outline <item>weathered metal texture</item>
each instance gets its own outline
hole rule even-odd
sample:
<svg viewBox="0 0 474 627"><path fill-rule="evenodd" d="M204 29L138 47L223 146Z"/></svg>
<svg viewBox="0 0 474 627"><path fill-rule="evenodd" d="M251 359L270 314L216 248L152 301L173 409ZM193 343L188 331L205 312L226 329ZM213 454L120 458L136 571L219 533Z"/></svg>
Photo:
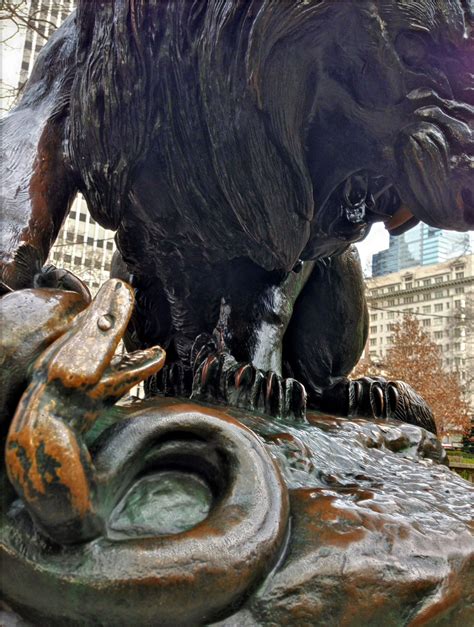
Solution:
<svg viewBox="0 0 474 627"><path fill-rule="evenodd" d="M127 326L133 307L133 292L129 286L118 280L109 280L90 306L66 326L55 330L63 334L45 350L32 365L31 381L20 400L9 429L5 447L5 461L10 481L43 531L58 542L75 542L98 535L103 524L99 505L95 502L97 489L95 471L82 436L92 428L95 420L104 407L111 406L135 385L161 368L165 359L165 352L159 346L114 359L114 354ZM30 299L35 304L44 293L34 290ZM69 293L62 299L63 310L67 305L67 295L76 303L75 293ZM49 311L33 311L29 315L35 320ZM24 325L28 330L32 327L31 319L24 319ZM9 324L5 329L8 336L14 321L8 320ZM44 333L45 341L53 339ZM16 300L13 295L4 299ZM4 309L9 312L8 301Z"/></svg>
<svg viewBox="0 0 474 627"><path fill-rule="evenodd" d="M278 421L267 414L161 398L113 408L113 403L131 386L162 367L165 353L158 346L119 357L113 356L133 309L133 292L122 280L109 280L90 306L70 320L71 304L84 307L78 294L48 290L16 292L2 299L7 313L15 302L27 303L18 323L29 329L37 328L40 315L56 329L35 342L38 356L31 370L22 373L25 389L9 427L0 514L2 566L11 575L1 581L4 600L24 617L39 625L207 624L217 620L265 624L327 620L328 624L375 622L388 615L393 624L421 621L435 613L442 624L461 624L471 607L473 543L470 534L472 487L440 464L444 451L435 436L417 426L400 423L345 420L309 414L305 421ZM48 306L29 311L28 304L47 301ZM58 311L64 312L68 326L57 322ZM7 315L14 339L15 320ZM378 601L368 600L367 587Z"/></svg>
<svg viewBox="0 0 474 627"><path fill-rule="evenodd" d="M136 289L137 304L127 342L136 349L159 344L167 350L168 363L154 390L190 395L196 337L211 336L224 318L214 357L227 353L238 362L284 377L263 383L271 393L267 405L273 413L304 416L305 389L311 407L322 409L333 396L326 388L348 389L343 403L333 403L332 413L365 395L367 402L351 407L353 415L383 414L394 395L384 382L361 382L361 395L345 379L360 356L368 328L359 263L347 251L350 243L364 238L373 223L381 220L394 235L422 220L433 226L467 231L474 223L472 160L473 67L472 8L467 0L294 1L252 0L166 1L116 0L99 4L84 0L43 50L19 106L1 123L4 149L1 222L5 245L1 251L2 279L11 288L31 287L44 273L43 265L76 190L83 192L93 217L104 226L116 229L121 271ZM390 414L411 415L428 425L430 412L410 392Z"/></svg>
<svg viewBox="0 0 474 627"><path fill-rule="evenodd" d="M109 514L101 537L89 542L61 547L36 532L26 511L7 490L0 519L2 527L5 601L36 625L182 625L211 623L220 616L225 625L321 624L354 626L364 624L408 625L429 624L459 626L468 624L473 611L474 543L470 530L474 488L437 461L442 449L435 437L418 427L399 423L339 419L309 414L309 423L297 425L255 414L174 400L158 399L117 409L113 417L103 414L103 431L91 451ZM166 495L150 486L161 486L171 470L182 487ZM194 482L197 476L212 495L205 507ZM182 521L180 529L168 529L169 513Z"/></svg>
<svg viewBox="0 0 474 627"><path fill-rule="evenodd" d="M396 235L422 219L431 226L466 230L474 224L472 161L472 8L464 0L252 1L122 0L99 3L79 0L77 13L66 21L41 54L20 105L3 121L1 291L10 329L3 347L8 371L0 380L8 432L1 517L5 599L38 625L203 624L222 619L225 624L424 624L465 625L473 608L473 546L470 534L472 487L440 464L443 451L435 437L417 426L390 422L391 416L434 428L430 411L415 392L400 382L346 379L363 348L368 331L361 267L351 247L378 220ZM91 306L80 283L43 264L77 190L85 195L91 214L100 224L117 230L119 280L107 282ZM159 399L120 409L111 406L130 386L148 376L147 392L192 395L208 404ZM307 396L311 407L353 418L345 421L305 413ZM77 289L77 294L42 291L8 292L43 285ZM112 356L122 336L134 354L116 359ZM123 278L131 281L138 301L132 320L133 295Z"/></svg>
<svg viewBox="0 0 474 627"><path fill-rule="evenodd" d="M5 435L8 425L26 385L31 368L38 357L52 342L65 333L75 317L89 304L79 293L45 289L35 290L24 290L8 293L0 299L0 354L1 358L0 383L0 414L1 434Z"/></svg>

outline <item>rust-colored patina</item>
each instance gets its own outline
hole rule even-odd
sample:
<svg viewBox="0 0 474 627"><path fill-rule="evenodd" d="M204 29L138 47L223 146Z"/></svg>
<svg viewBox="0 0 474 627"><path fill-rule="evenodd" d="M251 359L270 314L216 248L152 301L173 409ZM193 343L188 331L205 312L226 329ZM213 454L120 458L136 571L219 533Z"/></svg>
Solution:
<svg viewBox="0 0 474 627"><path fill-rule="evenodd" d="M10 426L6 444L6 462L9 478L35 518L53 538L66 542L73 542L96 535L102 524L96 502L96 478L90 454L79 435L90 430L100 412L120 398L124 393L142 380L158 371L164 365L165 353L159 346L114 360L114 354L127 326L133 307L133 294L131 289L121 281L111 280L100 291L93 304L65 328L62 335L34 362L32 379L19 404ZM95 354L91 360L91 349Z"/></svg>
<svg viewBox="0 0 474 627"><path fill-rule="evenodd" d="M366 344L368 318L361 265L351 244L364 238L374 223L383 222L392 235L401 234L421 220L431 227L466 231L474 225L472 162L472 8L467 0L247 0L112 0L105 2L77 1L77 12L65 21L41 52L20 103L2 120L0 291L6 316L2 331L1 424L6 436L0 521L4 597L13 608L37 625L272 625L466 625L473 609L472 487L446 469L431 409L409 385L380 378L348 379ZM116 232L115 280L105 284L90 307L87 289L69 273L43 265L77 191L83 194L93 219ZM114 404L133 385L145 379L146 402ZM132 353L114 357L122 337Z"/></svg>
<svg viewBox="0 0 474 627"><path fill-rule="evenodd" d="M117 359L112 354L125 330L134 299L128 287L120 281L109 281L92 304L50 337L26 378L30 380L12 420L6 445L6 467L14 492L7 485L0 515L3 565L13 575L2 585L6 602L37 625L79 625L95 622L116 627L136 622L147 625L213 624L300 625L423 624L465 625L474 601L472 595L474 546L470 529L473 488L442 465L442 448L434 435L416 426L400 423L348 420L309 413L307 423L274 420L262 414L163 397L111 407L124 390L163 365L164 352L158 347ZM67 294L62 303L65 313L78 298ZM47 290L42 290L39 302L48 302ZM42 311L50 316L51 305Z"/></svg>

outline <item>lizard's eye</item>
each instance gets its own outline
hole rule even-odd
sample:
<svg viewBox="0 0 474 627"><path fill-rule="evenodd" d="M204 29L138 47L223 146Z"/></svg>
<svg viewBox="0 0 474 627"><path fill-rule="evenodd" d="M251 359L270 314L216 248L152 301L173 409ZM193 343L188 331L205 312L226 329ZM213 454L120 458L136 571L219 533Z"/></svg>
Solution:
<svg viewBox="0 0 474 627"><path fill-rule="evenodd" d="M428 53L428 37L422 33L420 33L409 31L402 31L397 37L395 45L397 52L403 62L410 67L417 67L421 65L426 58Z"/></svg>

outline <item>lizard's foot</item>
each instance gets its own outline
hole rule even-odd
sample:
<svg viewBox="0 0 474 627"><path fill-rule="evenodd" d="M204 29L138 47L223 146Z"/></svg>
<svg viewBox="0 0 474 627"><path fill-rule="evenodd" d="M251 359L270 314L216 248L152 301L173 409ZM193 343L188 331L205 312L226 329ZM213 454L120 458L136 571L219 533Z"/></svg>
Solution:
<svg viewBox="0 0 474 627"><path fill-rule="evenodd" d="M91 302L91 295L89 290L85 283L69 270L56 268L53 264L44 267L33 277L33 288L51 288L76 292L80 294L86 302Z"/></svg>
<svg viewBox="0 0 474 627"><path fill-rule="evenodd" d="M315 396L311 395L311 400L316 397L316 402L311 402L317 410L346 417L359 417L377 419L395 419L422 427L436 434L436 427L433 415L425 400L409 385L402 381L388 381L382 377L363 377L352 381L346 378L342 378L332 386L322 390Z"/></svg>
<svg viewBox="0 0 474 627"><path fill-rule="evenodd" d="M228 352L216 352L206 356L203 360L197 359L193 381L192 398L199 400L223 404L244 409L265 413L276 417L301 421L306 420L306 392L304 386L293 378L284 378L271 371L265 372L256 368L251 363L238 363Z"/></svg>

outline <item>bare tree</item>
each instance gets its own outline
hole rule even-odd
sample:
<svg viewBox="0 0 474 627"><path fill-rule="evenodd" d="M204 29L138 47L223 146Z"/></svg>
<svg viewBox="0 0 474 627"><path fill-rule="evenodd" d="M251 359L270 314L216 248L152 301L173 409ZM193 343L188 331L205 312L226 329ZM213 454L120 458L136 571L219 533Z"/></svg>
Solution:
<svg viewBox="0 0 474 627"><path fill-rule="evenodd" d="M49 19L42 4L34 3L29 0L0 0L0 44L2 48L4 60L10 50L20 55L21 44L18 42L24 42L27 35L35 34L38 48L44 45L56 28L58 24ZM14 84L2 75L0 82L0 110L5 112L15 105L18 100L25 82L18 81Z"/></svg>

